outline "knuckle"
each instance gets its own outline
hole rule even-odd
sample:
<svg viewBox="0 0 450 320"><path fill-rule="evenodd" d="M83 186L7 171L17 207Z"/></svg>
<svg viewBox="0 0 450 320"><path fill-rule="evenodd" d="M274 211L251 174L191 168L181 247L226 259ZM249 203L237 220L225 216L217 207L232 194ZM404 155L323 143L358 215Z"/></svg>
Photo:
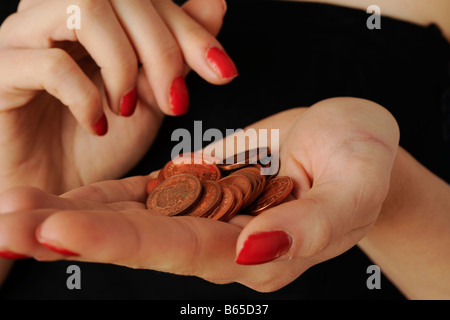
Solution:
<svg viewBox="0 0 450 320"><path fill-rule="evenodd" d="M37 209L43 207L43 191L37 188L31 187L17 187L4 192L0 196L0 214L15 212L24 210L28 210Z"/></svg>
<svg viewBox="0 0 450 320"><path fill-rule="evenodd" d="M164 66L165 65L169 65L174 66L174 63L180 63L181 66L182 64L182 58L181 53L177 45L173 44L175 45L170 45L166 47L161 50L154 56L157 64Z"/></svg>
<svg viewBox="0 0 450 320"><path fill-rule="evenodd" d="M16 25L16 21L18 17L19 14L17 12L8 16L3 22L0 26L0 46L7 46L8 44L8 39L16 32L13 32L13 26Z"/></svg>
<svg viewBox="0 0 450 320"><path fill-rule="evenodd" d="M329 218L323 216L323 219L316 219L313 227L307 231L307 235L301 246L299 251L299 255L304 258L316 256L322 252L328 247L331 242L333 238L333 229L332 224ZM334 226L336 230L340 226Z"/></svg>
<svg viewBox="0 0 450 320"><path fill-rule="evenodd" d="M68 54L64 50L57 48L49 49L45 58L43 67L44 71L48 74L59 74L62 70L66 71L68 67L72 66L71 61Z"/></svg>
<svg viewBox="0 0 450 320"><path fill-rule="evenodd" d="M78 2L77 4L83 12L88 13L100 9L101 5L104 1L88 0L79 0L76 2Z"/></svg>

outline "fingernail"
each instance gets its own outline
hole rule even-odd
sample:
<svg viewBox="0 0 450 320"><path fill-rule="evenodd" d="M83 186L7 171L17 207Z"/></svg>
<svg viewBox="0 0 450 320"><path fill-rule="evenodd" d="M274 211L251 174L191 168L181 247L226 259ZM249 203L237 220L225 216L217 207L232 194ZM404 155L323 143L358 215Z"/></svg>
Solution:
<svg viewBox="0 0 450 320"><path fill-rule="evenodd" d="M137 88L135 87L134 89L129 92L121 99L120 104L120 115L124 117L128 117L132 115L134 113L137 103Z"/></svg>
<svg viewBox="0 0 450 320"><path fill-rule="evenodd" d="M238 74L237 68L231 58L222 50L216 47L211 47L207 52L206 58L214 70L218 73L221 78L226 79L232 78L237 76Z"/></svg>
<svg viewBox="0 0 450 320"><path fill-rule="evenodd" d="M2 258L12 260L16 260L28 258L28 256L27 255L19 254L9 251L1 251L0 254L0 258Z"/></svg>
<svg viewBox="0 0 450 320"><path fill-rule="evenodd" d="M103 136L107 133L108 129L108 125L107 120L105 115L103 114L97 121L94 126L94 129L98 136Z"/></svg>
<svg viewBox="0 0 450 320"><path fill-rule="evenodd" d="M242 265L250 265L259 264L271 261L283 255L289 250L292 241L289 235L283 231L273 231L269 232L266 232L250 235L245 242L235 262Z"/></svg>
<svg viewBox="0 0 450 320"><path fill-rule="evenodd" d="M78 256L80 255L76 253L66 249L58 247L55 246L50 244L41 242L42 245L55 252L66 256Z"/></svg>
<svg viewBox="0 0 450 320"><path fill-rule="evenodd" d="M189 107L189 95L186 83L185 82L184 77L180 76L174 80L170 88L170 103L172 107L172 112L176 115L183 115L188 111Z"/></svg>

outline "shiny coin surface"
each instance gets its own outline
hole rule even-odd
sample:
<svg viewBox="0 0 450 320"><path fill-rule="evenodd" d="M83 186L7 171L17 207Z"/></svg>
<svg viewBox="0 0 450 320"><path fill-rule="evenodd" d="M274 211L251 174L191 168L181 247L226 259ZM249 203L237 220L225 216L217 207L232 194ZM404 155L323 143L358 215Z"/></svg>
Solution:
<svg viewBox="0 0 450 320"><path fill-rule="evenodd" d="M168 162L162 170L162 177L160 178L166 179L174 175L183 173L187 173L192 174L196 176L201 180L211 180L218 181L221 177L221 172L215 164L215 160L212 158L208 158L200 153L193 153L183 156L183 158L187 159L184 163L181 157Z"/></svg>
<svg viewBox="0 0 450 320"><path fill-rule="evenodd" d="M149 195L147 202L147 208L164 214L170 216L178 215L182 214L191 207L199 200L203 187L198 177L190 174L178 174L166 179L158 184Z"/></svg>
<svg viewBox="0 0 450 320"><path fill-rule="evenodd" d="M260 196L248 207L246 211L251 214L257 215L263 211L275 206L281 203L291 192L293 188L293 180L289 177L284 176L270 179Z"/></svg>
<svg viewBox="0 0 450 320"><path fill-rule="evenodd" d="M252 189L252 185L250 181L246 176L238 174L233 174L223 178L219 181L221 185L226 186L231 185L237 187L241 192L243 196L243 201L242 206L243 208L247 205L251 195Z"/></svg>
<svg viewBox="0 0 450 320"><path fill-rule="evenodd" d="M207 216L213 212L217 207L220 203L222 199L222 187L218 182L210 180L205 180L201 182L203 186L203 193L201 197L197 203L187 211L186 215L199 217L203 217Z"/></svg>
<svg viewBox="0 0 450 320"><path fill-rule="evenodd" d="M234 209L235 199L233 192L230 187L223 187L222 190L223 190L223 194L221 202L213 212L212 214L207 217L210 218L214 220L221 220L226 221L223 219L227 218L227 215Z"/></svg>

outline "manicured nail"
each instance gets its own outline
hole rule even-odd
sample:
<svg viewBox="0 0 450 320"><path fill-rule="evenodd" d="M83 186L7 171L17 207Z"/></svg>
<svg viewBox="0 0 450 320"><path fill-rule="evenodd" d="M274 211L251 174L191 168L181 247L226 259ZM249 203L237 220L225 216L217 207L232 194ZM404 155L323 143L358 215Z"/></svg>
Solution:
<svg viewBox="0 0 450 320"><path fill-rule="evenodd" d="M108 129L108 125L107 120L105 115L103 114L97 121L94 126L95 132L96 132L98 136L103 136L107 133Z"/></svg>
<svg viewBox="0 0 450 320"><path fill-rule="evenodd" d="M218 73L220 77L226 79L236 77L238 73L237 69L234 63L228 55L222 50L216 47L211 47L207 52L206 58L214 70Z"/></svg>
<svg viewBox="0 0 450 320"><path fill-rule="evenodd" d="M12 260L16 260L28 258L28 256L27 255L19 254L9 251L1 251L0 254L0 258L2 258Z"/></svg>
<svg viewBox="0 0 450 320"><path fill-rule="evenodd" d="M291 238L283 231L273 231L269 232L266 232L250 235L245 242L235 262L242 265L250 265L259 264L271 261L281 256L287 252L291 245Z"/></svg>
<svg viewBox="0 0 450 320"><path fill-rule="evenodd" d="M185 82L184 77L180 76L174 80L170 88L170 93L169 91L170 99L170 103L172 107L172 112L176 115L183 115L188 111L189 107L189 95L186 83Z"/></svg>
<svg viewBox="0 0 450 320"><path fill-rule="evenodd" d="M125 117L129 117L130 116L134 113L137 103L137 89L136 87L128 93L121 99L120 104L120 115Z"/></svg>
<svg viewBox="0 0 450 320"><path fill-rule="evenodd" d="M55 252L66 256L78 256L80 255L76 253L63 248L57 247L53 245L46 243L41 242L42 245Z"/></svg>

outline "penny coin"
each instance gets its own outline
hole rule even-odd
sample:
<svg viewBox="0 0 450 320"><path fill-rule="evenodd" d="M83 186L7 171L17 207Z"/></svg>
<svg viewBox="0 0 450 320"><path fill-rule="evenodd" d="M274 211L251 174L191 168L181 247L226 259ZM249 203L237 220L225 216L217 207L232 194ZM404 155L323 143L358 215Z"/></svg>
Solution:
<svg viewBox="0 0 450 320"><path fill-rule="evenodd" d="M293 181L290 177L284 176L274 178L268 181L266 186L261 194L256 201L249 206L246 211L251 214L258 214L265 210L275 206L279 204L291 193L293 186Z"/></svg>
<svg viewBox="0 0 450 320"><path fill-rule="evenodd" d="M242 193L239 188L233 185L222 186L223 189L228 188L232 191L234 198L234 205L232 209L227 215L222 218L222 221L227 221L229 220L237 214L240 210L242 206L243 202L243 197Z"/></svg>
<svg viewBox="0 0 450 320"><path fill-rule="evenodd" d="M248 201L251 195L252 189L252 185L250 181L246 176L238 174L233 174L235 175L230 175L220 180L220 185L225 186L232 185L238 187L241 192L243 196L243 200L242 207L245 207L248 203Z"/></svg>
<svg viewBox="0 0 450 320"><path fill-rule="evenodd" d="M224 159L221 164L216 164L220 169L226 171L235 170L246 166L250 164L255 164L259 161L260 155L266 155L270 154L270 149L267 147L260 147L262 148L257 148L244 151Z"/></svg>
<svg viewBox="0 0 450 320"><path fill-rule="evenodd" d="M246 206L251 203L255 200L257 196L256 193L258 192L259 186L260 185L259 178L256 177L251 173L247 171L243 171L237 170L240 172L231 174L234 175L239 174L244 176L247 177L251 184L251 190L249 198L247 202L244 206Z"/></svg>
<svg viewBox="0 0 450 320"><path fill-rule="evenodd" d="M157 187L150 193L147 202L147 208L164 214L170 216L178 215L182 214L196 203L199 199L203 188L201 182L196 176L189 174L177 174L159 183Z"/></svg>
<svg viewBox="0 0 450 320"><path fill-rule="evenodd" d="M222 190L223 190L223 194L222 199L220 203L217 207L208 217L214 220L221 220L224 218L226 218L229 213L234 209L235 199L233 192L230 187L223 187Z"/></svg>
<svg viewBox="0 0 450 320"><path fill-rule="evenodd" d="M156 187L159 183L158 179L157 178L153 178L155 179L150 180L147 185L147 188L146 189L148 194L150 194Z"/></svg>
<svg viewBox="0 0 450 320"><path fill-rule="evenodd" d="M161 169L158 174L158 178L157 176L158 182L162 182L165 178L164 177L164 171Z"/></svg>
<svg viewBox="0 0 450 320"><path fill-rule="evenodd" d="M190 216L200 217L204 217L210 214L214 210L215 210L220 203L222 199L222 187L218 182L210 180L203 180L201 182L203 186L203 194L199 200L194 206L190 208L186 214Z"/></svg>
<svg viewBox="0 0 450 320"><path fill-rule="evenodd" d="M201 180L211 180L218 181L221 177L221 172L215 164L214 158L209 158L205 156L200 153L193 153L182 156L184 157L177 158L167 163L162 170L164 179L166 179L174 175L182 173L187 173L192 174L196 176ZM181 159L186 159L190 159L185 162Z"/></svg>

